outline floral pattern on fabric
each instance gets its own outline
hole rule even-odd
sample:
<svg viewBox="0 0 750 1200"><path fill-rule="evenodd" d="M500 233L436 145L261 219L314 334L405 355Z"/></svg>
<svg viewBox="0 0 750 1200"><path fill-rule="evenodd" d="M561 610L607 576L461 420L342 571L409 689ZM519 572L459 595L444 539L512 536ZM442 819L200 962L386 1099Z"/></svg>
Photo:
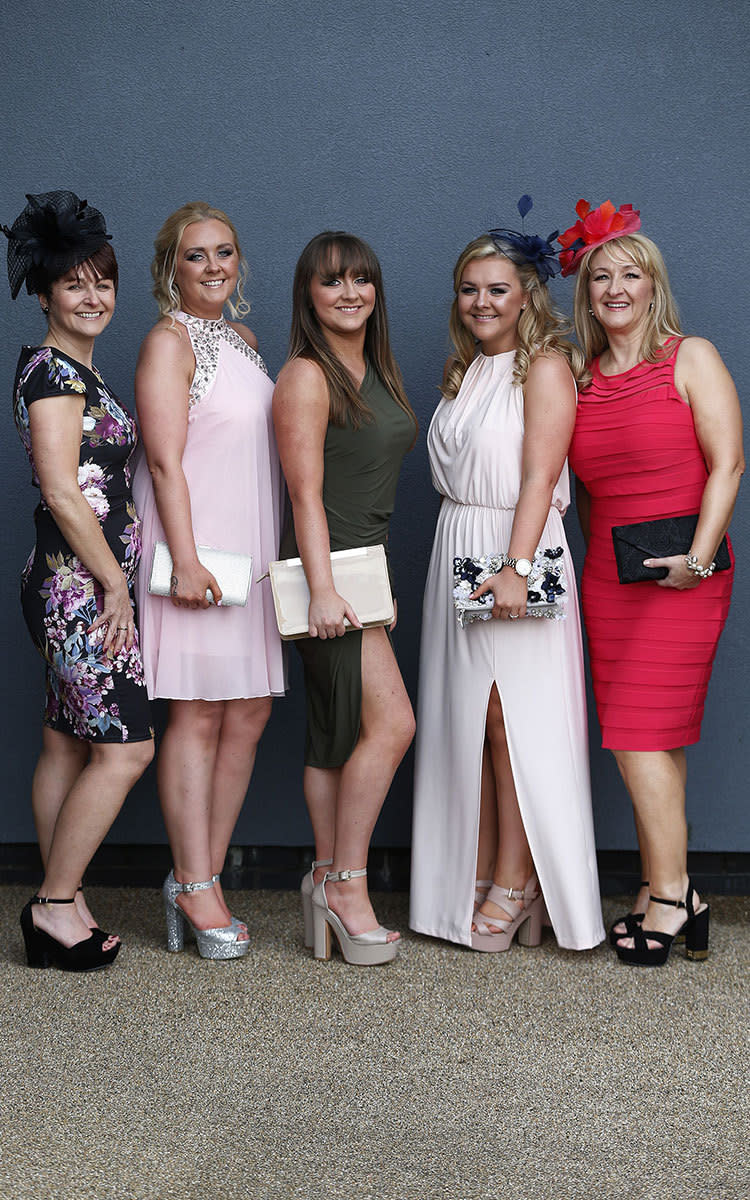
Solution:
<svg viewBox="0 0 750 1200"><path fill-rule="evenodd" d="M42 496L35 514L37 540L21 576L22 604L27 625L47 667L47 690L44 721L47 726L85 741L123 742L153 737L137 633L131 651L122 650L115 657L102 651L105 629L87 632L102 610L103 589L68 545ZM108 545L121 567L131 590L141 551L140 524L131 494L129 459L137 441L136 423L95 370L65 358L53 347L24 348L20 357L14 396L14 419L31 464L33 484L40 486L33 458L28 410L39 397L84 395L77 482L100 525Z"/></svg>

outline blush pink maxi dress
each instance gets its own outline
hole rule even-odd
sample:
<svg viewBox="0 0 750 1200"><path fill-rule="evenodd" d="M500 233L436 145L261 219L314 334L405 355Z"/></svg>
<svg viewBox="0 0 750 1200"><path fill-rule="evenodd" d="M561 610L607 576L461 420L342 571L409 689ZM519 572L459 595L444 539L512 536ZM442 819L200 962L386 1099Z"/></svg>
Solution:
<svg viewBox="0 0 750 1200"><path fill-rule="evenodd" d="M452 597L452 558L507 551L520 488L524 419L523 391L513 381L514 351L493 356L478 355L468 369L457 398L439 403L427 436L433 483L442 498L424 597L417 731L410 925L420 933L470 945L477 855L482 758L488 700L494 682L501 698L518 801L535 866L558 944L573 949L591 948L604 939L592 818L581 632L573 569L561 520L570 501L567 464L556 485L539 547L562 547L569 586L565 620L478 621L463 629L457 625Z"/></svg>

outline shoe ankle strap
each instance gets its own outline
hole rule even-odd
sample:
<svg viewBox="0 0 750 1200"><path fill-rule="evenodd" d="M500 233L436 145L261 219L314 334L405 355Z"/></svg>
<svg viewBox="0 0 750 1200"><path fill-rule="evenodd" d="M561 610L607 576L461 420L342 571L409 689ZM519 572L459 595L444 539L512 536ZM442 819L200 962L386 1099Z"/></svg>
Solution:
<svg viewBox="0 0 750 1200"><path fill-rule="evenodd" d="M336 872L326 872L324 882L334 882L347 881L351 879L363 877L367 875L367 868L359 869L347 869Z"/></svg>
<svg viewBox="0 0 750 1200"><path fill-rule="evenodd" d="M505 897L509 900L515 903L525 898L525 888L507 888L494 885L497 889Z"/></svg>
<svg viewBox="0 0 750 1200"><path fill-rule="evenodd" d="M68 899L61 899L45 897L40 897L39 895L35 895L30 902L33 904L47 905L56 904L73 904L75 901L75 897Z"/></svg>
<svg viewBox="0 0 750 1200"><path fill-rule="evenodd" d="M213 888L215 883L215 876L209 880L197 882L190 882L179 884L182 892L188 894Z"/></svg>
<svg viewBox="0 0 750 1200"><path fill-rule="evenodd" d="M311 870L314 871L319 868L324 866L328 866L332 865L333 859L328 857L327 859L317 860L313 860L311 864Z"/></svg>

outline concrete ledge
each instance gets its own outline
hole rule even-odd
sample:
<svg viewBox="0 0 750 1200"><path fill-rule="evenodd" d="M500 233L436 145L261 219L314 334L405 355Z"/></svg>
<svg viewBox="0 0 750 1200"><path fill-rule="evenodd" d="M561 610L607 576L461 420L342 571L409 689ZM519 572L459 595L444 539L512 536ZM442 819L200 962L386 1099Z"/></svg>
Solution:
<svg viewBox="0 0 750 1200"><path fill-rule="evenodd" d="M264 889L295 890L312 857L312 846L231 846L223 876L224 886L233 889L256 890ZM87 873L87 881L94 886L159 887L171 865L169 847L161 844L104 844L97 853ZM689 855L690 871L699 890L722 895L750 895L750 852L694 852ZM406 892L409 886L410 851L408 847L372 847L369 860L371 890L385 892ZM627 894L636 890L640 875L638 855L633 850L599 850L598 859L602 894L606 896ZM24 883L33 886L38 881L41 869L37 846L33 843L0 844L0 884Z"/></svg>

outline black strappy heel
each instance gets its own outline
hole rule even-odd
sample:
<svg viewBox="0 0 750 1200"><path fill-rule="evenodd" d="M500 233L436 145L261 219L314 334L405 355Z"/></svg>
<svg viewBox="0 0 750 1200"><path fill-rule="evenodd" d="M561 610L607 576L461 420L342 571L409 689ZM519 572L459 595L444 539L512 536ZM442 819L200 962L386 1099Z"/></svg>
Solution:
<svg viewBox="0 0 750 1200"><path fill-rule="evenodd" d="M74 899L55 899L37 896L31 898L22 911L20 920L25 946L28 967L47 968L54 964L64 970L78 972L94 971L107 967L114 961L120 949L120 942L106 951L102 948L105 938L100 930L93 930L90 937L69 947L64 946L49 934L33 925L32 906L36 904L74 904Z"/></svg>
<svg viewBox="0 0 750 1200"><path fill-rule="evenodd" d="M621 961L634 965L661 966L667 962L672 944L679 934L684 934L686 949L686 958L695 961L705 960L708 956L709 924L710 907L707 903L699 912L695 913L694 902L695 890L690 880L685 901L660 898L652 895L650 901L673 907L685 909L687 916L681 928L673 935L647 929L641 923L632 925L632 933L623 936L632 936L634 944L632 948L616 944L615 949ZM648 947L648 940L660 943L655 947Z"/></svg>
<svg viewBox="0 0 750 1200"><path fill-rule="evenodd" d="M619 939L621 939L634 936L634 930L636 925L640 925L645 917L645 913L631 912L617 918L610 927L609 932L609 942L611 946L616 947ZM615 927L620 924L624 924L626 928L626 932L622 933L615 933ZM649 886L649 881L641 880L639 884L639 890Z"/></svg>

